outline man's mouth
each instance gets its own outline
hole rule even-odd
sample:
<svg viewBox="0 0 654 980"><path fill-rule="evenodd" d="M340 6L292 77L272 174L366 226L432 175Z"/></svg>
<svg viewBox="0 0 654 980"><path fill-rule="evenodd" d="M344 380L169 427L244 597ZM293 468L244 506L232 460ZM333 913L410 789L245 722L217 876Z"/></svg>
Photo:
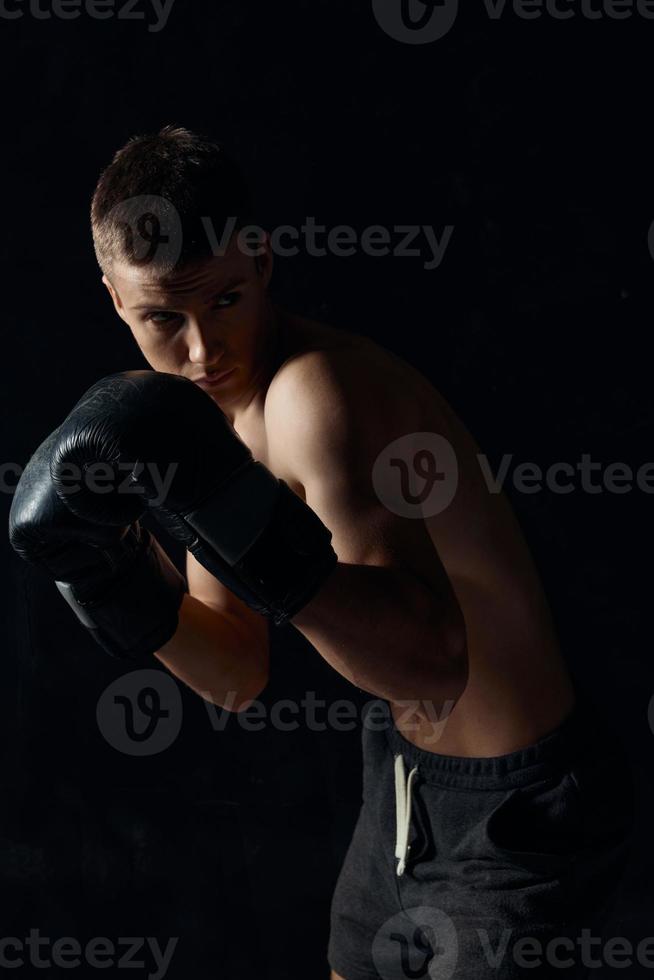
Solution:
<svg viewBox="0 0 654 980"><path fill-rule="evenodd" d="M235 368L229 369L231 370L220 372L213 372L207 375L200 376L199 378L195 379L195 383L204 388L212 388L220 384L234 373Z"/></svg>

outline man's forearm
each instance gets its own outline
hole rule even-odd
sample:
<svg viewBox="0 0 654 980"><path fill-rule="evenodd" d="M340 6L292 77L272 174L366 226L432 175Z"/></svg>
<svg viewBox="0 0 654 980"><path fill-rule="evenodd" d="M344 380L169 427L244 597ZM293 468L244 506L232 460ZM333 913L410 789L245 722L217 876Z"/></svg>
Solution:
<svg viewBox="0 0 654 980"><path fill-rule="evenodd" d="M244 710L250 701L258 696L268 681L269 653L236 617L215 609L186 593L180 609L178 629L172 639L156 653L157 658L187 685L208 701L232 711Z"/></svg>
<svg viewBox="0 0 654 980"><path fill-rule="evenodd" d="M291 621L300 630L334 668L358 687L375 695L393 701L423 699L441 703L458 700L467 682L467 656L463 615L453 595L439 597L410 573L383 567L339 563L319 592Z"/></svg>

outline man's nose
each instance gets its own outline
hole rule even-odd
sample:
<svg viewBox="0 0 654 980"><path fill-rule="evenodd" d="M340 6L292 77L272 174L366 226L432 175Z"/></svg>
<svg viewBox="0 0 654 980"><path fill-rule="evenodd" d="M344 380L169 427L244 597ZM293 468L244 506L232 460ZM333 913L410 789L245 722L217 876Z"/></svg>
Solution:
<svg viewBox="0 0 654 980"><path fill-rule="evenodd" d="M212 321L210 317L201 321L197 320L189 322L187 340L188 344L189 358L192 362L212 365L219 361L224 351L224 346L220 337L217 326Z"/></svg>

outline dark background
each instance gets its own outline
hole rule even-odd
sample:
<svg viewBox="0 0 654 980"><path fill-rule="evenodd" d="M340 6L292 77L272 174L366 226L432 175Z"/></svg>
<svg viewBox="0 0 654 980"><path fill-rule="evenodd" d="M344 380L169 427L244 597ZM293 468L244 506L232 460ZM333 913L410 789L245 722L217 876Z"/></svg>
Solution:
<svg viewBox="0 0 654 980"><path fill-rule="evenodd" d="M650 335L653 266L646 236L654 215L651 154L653 20L522 20L509 10L494 22L472 1L446 38L421 46L399 43L381 30L368 3L313 0L275 2L178 1L165 30L152 34L144 21L0 19L2 92L3 459L22 464L95 379L115 371L146 366L104 292L92 250L87 210L98 173L130 135L176 122L226 140L252 182L262 225L300 224L307 214L328 225L454 224L455 230L441 267L425 272L419 258L296 258L277 261L275 296L290 308L373 337L420 367L450 401L496 465L504 453L545 466L555 461L648 462L653 424ZM31 927L50 937L180 936L168 977L287 978L324 977L330 895L360 806L360 732L245 732L230 718L224 731L214 731L201 699L181 687L183 727L170 749L143 760L119 753L99 734L95 712L100 694L124 671L87 638L51 584L16 560L6 543L3 553L2 799L0 810L2 936L26 937ZM544 579L570 665L578 684L607 716L632 758L638 778L639 839L609 934L637 941L652 934L651 751L648 705L654 691L650 628L651 497L636 489L624 494L510 494ZM332 671L290 628L275 634L272 681L263 698L367 698Z"/></svg>

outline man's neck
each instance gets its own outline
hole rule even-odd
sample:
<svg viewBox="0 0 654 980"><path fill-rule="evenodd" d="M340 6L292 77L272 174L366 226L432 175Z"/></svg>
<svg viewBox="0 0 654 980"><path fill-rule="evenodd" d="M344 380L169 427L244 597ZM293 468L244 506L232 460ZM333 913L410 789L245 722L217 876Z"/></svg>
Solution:
<svg viewBox="0 0 654 980"><path fill-rule="evenodd" d="M239 395L238 399L220 406L222 410L236 428L243 422L249 420L262 411L267 391L271 381L278 369L284 356L284 341L287 322L287 314L270 302L267 314L265 333L265 344L258 364L248 387Z"/></svg>

